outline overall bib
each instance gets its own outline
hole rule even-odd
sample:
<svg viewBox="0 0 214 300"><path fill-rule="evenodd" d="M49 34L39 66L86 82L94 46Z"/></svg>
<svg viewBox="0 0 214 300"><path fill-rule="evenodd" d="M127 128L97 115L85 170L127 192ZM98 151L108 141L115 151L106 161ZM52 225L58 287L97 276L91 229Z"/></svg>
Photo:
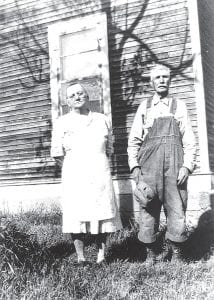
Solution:
<svg viewBox="0 0 214 300"><path fill-rule="evenodd" d="M150 243L155 242L159 226L161 208L163 206L167 221L166 239L176 242L183 242L187 239L186 234L186 228L185 215L187 204L187 182L179 186L177 184L178 173L183 164L183 151L182 142L178 122L174 117L174 111L177 103L173 98L170 111L171 115L154 119L152 127L148 129L148 132L142 145L138 157L141 168L141 172L139 176L139 182L143 181L150 186L154 192L154 196L151 202L150 201L146 207L141 207L139 221L140 228L138 236L139 240L145 243Z"/></svg>

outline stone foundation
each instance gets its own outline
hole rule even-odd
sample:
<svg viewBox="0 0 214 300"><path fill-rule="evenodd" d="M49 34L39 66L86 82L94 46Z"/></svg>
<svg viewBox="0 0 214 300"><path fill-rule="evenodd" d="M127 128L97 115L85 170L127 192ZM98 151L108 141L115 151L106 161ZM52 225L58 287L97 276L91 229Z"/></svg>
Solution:
<svg viewBox="0 0 214 300"><path fill-rule="evenodd" d="M46 210L51 211L53 207L60 207L60 183L54 184L42 184L18 186L8 186L0 187L0 209L2 213L18 213L37 209L42 207ZM197 226L198 218L205 212L213 208L211 201L214 195L213 190L211 190L211 175L194 175L189 177L188 187L189 195L187 213L187 223L193 226ZM135 184L132 180L126 179L114 180L114 184L117 202L121 213L121 216L125 223L130 219L138 220L139 208L138 203L133 199L132 192L135 188Z"/></svg>

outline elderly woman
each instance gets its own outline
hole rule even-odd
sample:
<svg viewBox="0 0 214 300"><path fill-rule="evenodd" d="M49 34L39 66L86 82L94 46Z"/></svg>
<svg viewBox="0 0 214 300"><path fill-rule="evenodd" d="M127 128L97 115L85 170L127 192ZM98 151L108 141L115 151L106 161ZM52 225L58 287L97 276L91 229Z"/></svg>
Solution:
<svg viewBox="0 0 214 300"><path fill-rule="evenodd" d="M121 229L121 223L117 208L108 159L112 153L111 132L109 123L105 115L100 113L91 112L89 108L89 97L84 87L78 83L67 86L67 103L71 110L69 113L58 118L53 127L51 155L58 161L63 160L62 171L62 199L63 221L63 233L71 233L79 263L85 262L83 236L86 233L97 234L96 238L98 249L97 263L104 261L104 254L106 238L106 234Z"/></svg>

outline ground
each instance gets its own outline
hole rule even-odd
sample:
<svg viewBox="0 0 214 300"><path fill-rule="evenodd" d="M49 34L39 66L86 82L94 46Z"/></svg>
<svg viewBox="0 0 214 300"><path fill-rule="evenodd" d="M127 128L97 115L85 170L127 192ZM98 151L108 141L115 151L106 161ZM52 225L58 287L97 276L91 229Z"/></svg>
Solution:
<svg viewBox="0 0 214 300"><path fill-rule="evenodd" d="M145 260L145 250L143 246L137 239L137 225L133 222L122 230L112 235L108 238L106 253L106 263L101 265L95 264L97 251L92 237L86 237L86 256L91 263L84 266L78 266L76 262L76 256L70 235L63 235L61 231L61 213L57 209L51 213L46 212L42 211L34 211L17 215L1 215L0 240L0 266L1 270L0 279L0 299L80 299L106 299L110 300L121 299L198 299L214 299L214 214L211 210L206 212L201 216L197 228L189 228L189 239L183 249L183 261L163 261L165 245L164 236L164 225L160 229L160 246L159 261L155 264Z"/></svg>

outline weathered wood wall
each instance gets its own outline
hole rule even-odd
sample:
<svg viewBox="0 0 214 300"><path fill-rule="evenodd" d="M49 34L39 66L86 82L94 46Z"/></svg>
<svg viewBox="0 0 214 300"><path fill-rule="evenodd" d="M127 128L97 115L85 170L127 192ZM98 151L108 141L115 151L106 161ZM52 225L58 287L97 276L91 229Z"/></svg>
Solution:
<svg viewBox="0 0 214 300"><path fill-rule="evenodd" d="M214 75L213 77L214 71L214 11L214 1L210 0L202 1L199 0L198 3L199 13L200 35L201 39L202 61L204 80L205 93L206 101L207 125L208 135L208 142L209 154L210 168L213 173L214 169Z"/></svg>
<svg viewBox="0 0 214 300"><path fill-rule="evenodd" d="M195 103L190 34L188 20L188 12L185 0L131 0L127 1L119 0L90 0L86 1L74 0L9 0L0 2L0 138L0 184L50 183L56 181L60 174L50 156L51 124L51 106L49 76L49 60L47 30L49 23L73 17L79 17L93 12L106 11L108 19L109 60L110 70L112 115L115 144L115 152L112 164L112 172L114 176L122 178L129 176L126 151L128 134L137 108L143 97L149 97L152 93L148 80L148 70L150 65L155 62L161 62L171 67L173 72L171 94L186 101L196 137L198 140L197 127L197 115ZM198 151L198 163L200 159Z"/></svg>

